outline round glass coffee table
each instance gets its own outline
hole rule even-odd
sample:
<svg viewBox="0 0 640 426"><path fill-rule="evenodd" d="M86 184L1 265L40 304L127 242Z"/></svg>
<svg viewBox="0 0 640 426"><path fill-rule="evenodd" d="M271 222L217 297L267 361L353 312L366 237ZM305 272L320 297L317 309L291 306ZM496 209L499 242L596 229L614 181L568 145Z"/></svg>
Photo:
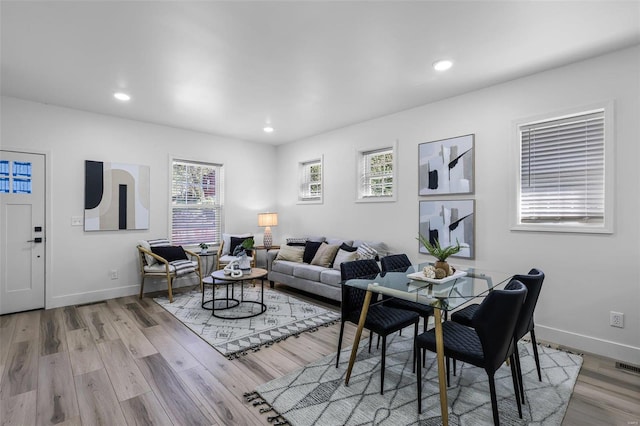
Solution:
<svg viewBox="0 0 640 426"><path fill-rule="evenodd" d="M203 279L203 284L212 286L212 299L205 300L204 285L202 296L202 308L211 310L214 317L224 319L242 319L255 317L265 312L267 308L264 302L264 280L268 274L267 270L260 268L252 268L250 272L239 277L234 277L225 274L223 270L214 271L208 276ZM244 287L245 283L260 279L260 301L248 300L244 300ZM237 315L238 309L231 311L233 308L237 308L244 304L247 305L251 304L258 305L259 311L255 313L253 308L247 313L241 315ZM215 285L226 286L226 298L215 298ZM239 299L235 297L235 285L239 283L240 289ZM220 314L221 311L230 311L227 315Z"/></svg>

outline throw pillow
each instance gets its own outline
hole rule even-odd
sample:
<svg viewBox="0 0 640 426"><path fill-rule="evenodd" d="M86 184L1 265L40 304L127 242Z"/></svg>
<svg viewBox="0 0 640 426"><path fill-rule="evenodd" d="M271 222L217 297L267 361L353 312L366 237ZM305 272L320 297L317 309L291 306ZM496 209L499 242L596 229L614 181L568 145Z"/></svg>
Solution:
<svg viewBox="0 0 640 426"><path fill-rule="evenodd" d="M234 247L231 247L231 240L230 242L231 237L233 237L245 239L252 236L252 234L248 233L244 234L223 234L223 246L221 254L221 256L233 254L232 253Z"/></svg>
<svg viewBox="0 0 640 426"><path fill-rule="evenodd" d="M170 262L177 260L189 260L182 246L159 246L157 247L151 247L151 251L154 253Z"/></svg>
<svg viewBox="0 0 640 426"><path fill-rule="evenodd" d="M306 237L299 237L293 238L287 238L286 240L286 244L292 246L305 246L307 239Z"/></svg>
<svg viewBox="0 0 640 426"><path fill-rule="evenodd" d="M303 258L303 262L306 263L310 264L319 248L323 243L319 241L307 241L305 245Z"/></svg>
<svg viewBox="0 0 640 426"><path fill-rule="evenodd" d="M357 252L359 256L359 259L376 259L378 254L376 250L368 245L368 244L363 242L357 249Z"/></svg>
<svg viewBox="0 0 640 426"><path fill-rule="evenodd" d="M304 247L298 246L292 246L286 245L281 247L275 259L275 261L281 260L302 263L303 259Z"/></svg>
<svg viewBox="0 0 640 426"><path fill-rule="evenodd" d="M244 241L248 238L251 237L237 237L231 236L230 239L230 247L229 254L232 255L237 255L236 250L237 246L241 246ZM252 252L252 250L245 250L248 256L251 256ZM238 249L238 253L240 252Z"/></svg>
<svg viewBox="0 0 640 426"><path fill-rule="evenodd" d="M337 251L338 253L339 246L330 244L322 244L318 249L310 263L312 265L323 266L321 267L329 268L334 261Z"/></svg>
<svg viewBox="0 0 640 426"><path fill-rule="evenodd" d="M358 260L358 254L355 248L351 251L345 250L340 247L333 262L333 269L340 271L340 263Z"/></svg>
<svg viewBox="0 0 640 426"><path fill-rule="evenodd" d="M147 250L151 251L151 247L167 246L171 245L168 239L154 239L152 240L143 240L139 241L139 245ZM157 263L156 259L150 255L145 254L145 259L148 266L151 266Z"/></svg>
<svg viewBox="0 0 640 426"><path fill-rule="evenodd" d="M340 249L349 252L353 252L357 251L357 247L355 247L348 245L345 243L343 243L340 247Z"/></svg>

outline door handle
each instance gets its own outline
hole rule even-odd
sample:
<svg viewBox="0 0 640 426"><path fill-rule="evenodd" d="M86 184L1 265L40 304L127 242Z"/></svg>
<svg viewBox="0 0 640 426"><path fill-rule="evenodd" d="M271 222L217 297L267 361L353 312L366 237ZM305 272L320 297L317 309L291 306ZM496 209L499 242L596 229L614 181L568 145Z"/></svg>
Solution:
<svg viewBox="0 0 640 426"><path fill-rule="evenodd" d="M32 240L28 240L27 242L42 243L42 239L41 237L37 237Z"/></svg>

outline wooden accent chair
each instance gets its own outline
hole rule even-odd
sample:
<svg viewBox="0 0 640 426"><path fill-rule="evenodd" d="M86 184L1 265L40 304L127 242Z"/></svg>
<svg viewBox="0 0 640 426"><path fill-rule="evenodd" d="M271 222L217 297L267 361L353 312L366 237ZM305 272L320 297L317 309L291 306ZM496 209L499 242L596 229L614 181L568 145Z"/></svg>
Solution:
<svg viewBox="0 0 640 426"><path fill-rule="evenodd" d="M168 240L164 239L158 240L139 241L137 248L140 262L141 282L140 295L138 296L142 299L144 291L144 282L147 277L166 278L168 287L168 295L170 303L173 303L172 285L175 278L189 274L194 273L198 276L201 292L203 287L201 261L200 257L194 252L189 250L185 250L180 246L171 246Z"/></svg>

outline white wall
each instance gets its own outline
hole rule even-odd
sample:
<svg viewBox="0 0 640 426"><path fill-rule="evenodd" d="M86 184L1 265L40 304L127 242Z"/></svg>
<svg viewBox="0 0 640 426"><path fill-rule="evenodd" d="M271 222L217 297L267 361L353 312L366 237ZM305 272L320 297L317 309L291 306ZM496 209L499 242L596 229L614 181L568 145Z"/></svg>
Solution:
<svg viewBox="0 0 640 426"><path fill-rule="evenodd" d="M640 74L640 49L636 47L445 100L278 147L278 200L279 222L277 239L311 234L387 241L394 252L406 252L413 261L429 259L418 253L418 200L427 198L418 196L417 155L419 143L475 133L475 194L466 198L476 199L476 260L459 262L484 268L524 273L534 266L543 269L547 275L536 313L536 328L538 338L640 365L640 235L638 222L640 173L638 165ZM517 143L512 123L519 119L553 113L610 100L615 102L615 202L615 233L608 235L517 232L509 230L510 210L514 200L513 145ZM398 139L398 201L393 203L356 204L355 148L370 147ZM297 205L297 163L324 155L324 203L320 205ZM609 327L609 314L611 310L625 313L625 329Z"/></svg>
<svg viewBox="0 0 640 426"><path fill-rule="evenodd" d="M275 194L272 183L274 178L265 165L275 163L275 147L258 144L74 110L2 97L1 148L46 153L48 162L48 204L46 233L47 241L46 308L90 302L118 296L136 294L139 290L139 277L136 242L141 239L160 238L169 236L169 156L223 164L225 176L225 232L254 232L261 243L262 228L257 227L257 212L275 209ZM83 216L84 200L84 160L110 161L151 166L151 188L150 229L137 231L112 231L84 232L83 227L71 226L71 216ZM166 288L166 279L163 285L146 280L145 290ZM119 270L119 279L111 280L108 273L112 269ZM188 284L183 280L177 286Z"/></svg>

